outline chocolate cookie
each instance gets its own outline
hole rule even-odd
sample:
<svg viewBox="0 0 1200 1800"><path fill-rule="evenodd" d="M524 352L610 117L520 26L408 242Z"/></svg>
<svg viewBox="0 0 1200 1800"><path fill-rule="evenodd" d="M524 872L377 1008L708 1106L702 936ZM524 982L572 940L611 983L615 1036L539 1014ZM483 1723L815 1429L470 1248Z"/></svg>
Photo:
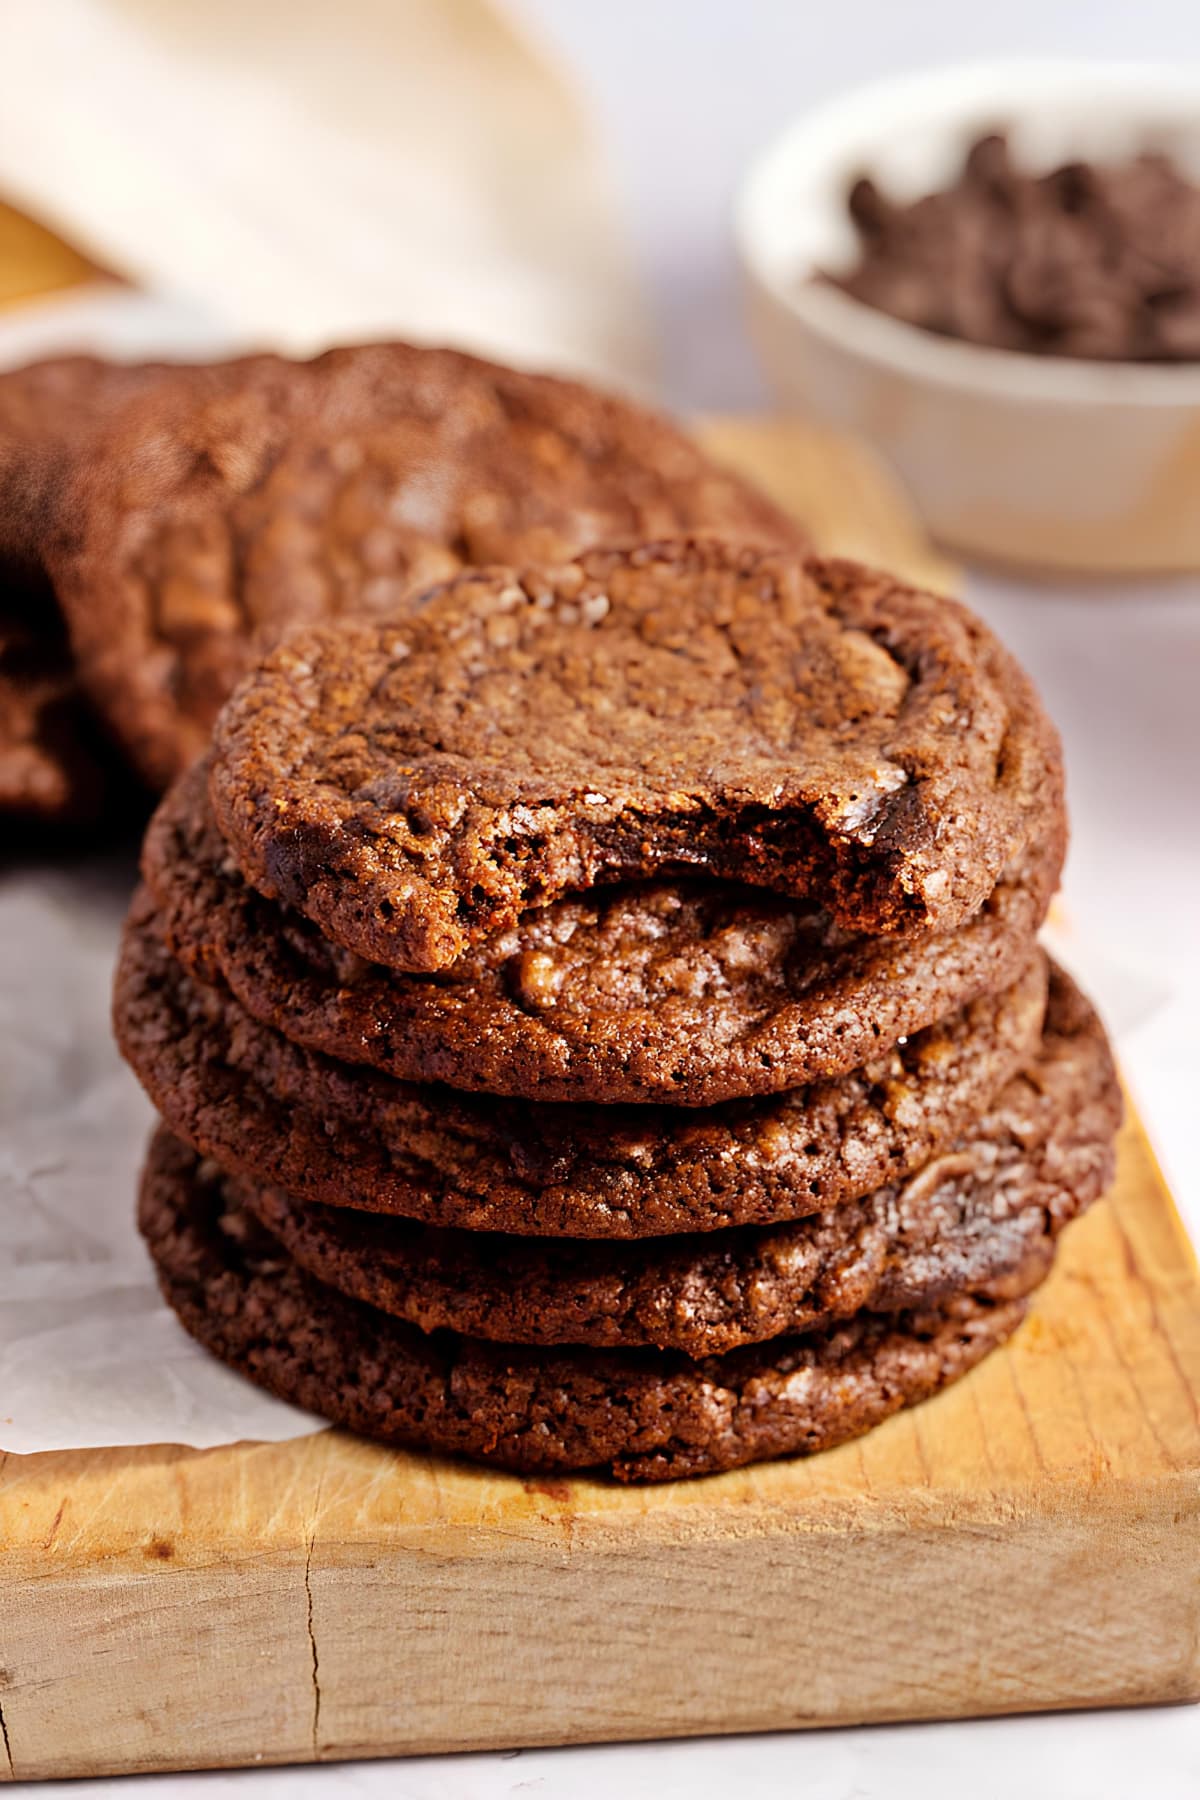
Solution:
<svg viewBox="0 0 1200 1800"><path fill-rule="evenodd" d="M331 1286L427 1330L446 1328L497 1341L675 1348L700 1357L789 1332L822 1328L866 1308L877 1311L923 1308L1004 1276L1051 1243L1059 1231L1097 1198L1110 1177L1121 1096L1100 1022L1067 977L1056 971L1042 1051L1004 1089L984 1116L915 1176L796 1223L628 1243L518 1239L492 1231L441 1230L403 1220L373 1218L339 1207L305 1205L252 1181L233 1184L238 1204L265 1223L299 1265Z"/></svg>
<svg viewBox="0 0 1200 1800"><path fill-rule="evenodd" d="M657 1480L707 1473L766 1458L823 1449L867 1430L904 1406L922 1400L960 1376L1012 1334L1024 1314L1024 1296L1047 1272L1044 1252L1004 1281L930 1311L892 1315L864 1313L826 1333L784 1338L698 1361L660 1350L540 1349L489 1343L445 1331L431 1336L322 1285L300 1271L277 1242L236 1208L216 1169L161 1132L152 1145L138 1212L165 1298L189 1332L221 1359L282 1397L372 1437L527 1471L607 1469L620 1480Z"/></svg>
<svg viewBox="0 0 1200 1800"><path fill-rule="evenodd" d="M974 912L1031 839L1059 830L1063 808L1060 745L1027 678L982 623L961 607L853 566L703 539L588 554L547 572L475 571L428 593L403 617L294 631L257 667L224 710L215 732L209 790L216 818L246 877L263 893L304 913L332 940L397 970L438 971L517 920L523 910L605 882L700 871L819 903L847 930L950 929Z"/></svg>
<svg viewBox="0 0 1200 1800"><path fill-rule="evenodd" d="M165 365L111 363L91 356L79 355L49 359L0 373L0 560L17 560L23 573L35 566L48 529L48 513L72 463L124 403L157 384L166 372Z"/></svg>
<svg viewBox="0 0 1200 1800"><path fill-rule="evenodd" d="M50 495L113 409L152 380L154 373L81 356L55 359L0 374L0 814L31 824L92 824L98 819L115 782L115 758L91 714L77 675L60 611L36 555Z"/></svg>
<svg viewBox="0 0 1200 1800"><path fill-rule="evenodd" d="M391 344L334 350L306 364L265 356L190 373L186 384L166 382L125 409L92 458L66 484L44 552L68 618L79 666L95 701L149 784L161 788L205 746L216 711L244 667L251 641L293 620L316 620L351 611L389 612L411 591L468 563L566 558L589 545L701 528L752 541L797 544L799 528L740 479L721 470L668 421L571 382L524 374L453 352Z"/></svg>
<svg viewBox="0 0 1200 1800"><path fill-rule="evenodd" d="M42 595L34 578L15 577L0 601L0 815L33 824L90 822L99 816L106 785L106 756L83 701L50 595Z"/></svg>
<svg viewBox="0 0 1200 1800"><path fill-rule="evenodd" d="M881 938L848 935L820 909L725 883L674 881L601 889L530 912L514 928L478 946L452 969L431 977L401 976L334 947L302 916L279 908L246 885L205 811L203 764L165 798L147 834L143 865L172 952L202 980L224 980L251 1014L301 1045L399 1077L545 1101L648 1102L696 1106L780 1091L863 1066L889 1046L1020 977L1058 877L1063 851L1062 829L1048 831L968 922L952 934Z"/></svg>
<svg viewBox="0 0 1200 1800"><path fill-rule="evenodd" d="M135 902L118 965L113 1017L120 1047L173 1133L234 1172L279 1185L298 1198L409 1216L437 1225L558 1237L641 1237L806 1216L868 1192L918 1167L976 1118L1040 1044L1046 985L1040 951L1012 989L987 997L874 1058L864 1069L809 1087L699 1112L678 1107L553 1105L462 1094L443 1087L406 1083L305 1050L253 1019L227 990L198 984L171 957L160 940L153 902L144 892Z"/></svg>
<svg viewBox="0 0 1200 1800"><path fill-rule="evenodd" d="M650 1345L704 1357L790 1333L824 1329L861 1311L921 1310L1003 1278L1050 1248L1058 1232L1097 1198L1112 1175L1114 1135L1120 1112L1119 1088L1101 1029L1081 997L1060 976L1052 1008L1066 1027L1065 1035L1049 1027L1043 1054L1004 1090L984 1118L915 1176L810 1218L786 1224L628 1244L540 1240L429 1227L325 1206L305 1206L277 1190L239 1181L233 1189L239 1203L266 1225L300 1267L332 1287L429 1331L445 1328L503 1342L614 1347Z"/></svg>

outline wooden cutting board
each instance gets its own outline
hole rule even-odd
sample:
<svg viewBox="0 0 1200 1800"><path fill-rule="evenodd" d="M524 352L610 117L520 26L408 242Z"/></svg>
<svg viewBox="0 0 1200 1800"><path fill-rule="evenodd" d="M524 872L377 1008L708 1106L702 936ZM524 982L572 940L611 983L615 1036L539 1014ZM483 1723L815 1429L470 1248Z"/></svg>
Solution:
<svg viewBox="0 0 1200 1800"><path fill-rule="evenodd" d="M332 1431L276 1445L241 1444L201 1453L169 1446L0 1458L0 1780L713 1733L1187 1699L1200 1696L1200 1282L1186 1236L1136 1119L1126 1124L1113 1194L1068 1234L1059 1266L1015 1341L947 1393L833 1453L660 1488L627 1490L591 1480L527 1480L381 1448ZM872 457L855 444L794 425L716 421L703 434L814 525L824 547L854 552L946 585L952 580Z"/></svg>

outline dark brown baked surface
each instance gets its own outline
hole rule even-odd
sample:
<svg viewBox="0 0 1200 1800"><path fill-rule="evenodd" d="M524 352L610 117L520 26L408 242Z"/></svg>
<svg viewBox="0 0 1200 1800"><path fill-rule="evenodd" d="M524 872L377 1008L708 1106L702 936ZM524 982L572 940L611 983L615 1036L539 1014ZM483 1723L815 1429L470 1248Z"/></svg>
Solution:
<svg viewBox="0 0 1200 1800"><path fill-rule="evenodd" d="M817 1451L864 1432L904 1406L921 1401L965 1373L1012 1334L1025 1312L1024 1296L1047 1272L1044 1252L992 1289L958 1297L933 1311L887 1315L864 1313L828 1332L780 1339L694 1362L678 1353L649 1350L543 1349L489 1343L449 1332L429 1334L325 1287L300 1271L278 1243L239 1210L217 1171L161 1131L151 1145L138 1216L166 1299L188 1331L218 1357L279 1396L371 1437L526 1471L602 1469L627 1482L706 1474L766 1458Z"/></svg>
<svg viewBox="0 0 1200 1800"><path fill-rule="evenodd" d="M0 373L0 563L16 562L26 572L35 565L50 524L49 513L75 459L89 446L123 404L157 385L168 372L164 364L118 364L84 354L47 359Z"/></svg>
<svg viewBox="0 0 1200 1800"><path fill-rule="evenodd" d="M552 1237L627 1238L700 1231L807 1216L867 1194L917 1168L968 1127L1041 1044L1046 982L1041 952L1002 995L989 995L890 1049L881 1047L865 1068L801 1089L710 1109L550 1104L463 1094L441 1086L405 1082L307 1050L251 1017L227 989L193 981L162 944L154 902L145 892L134 904L118 966L113 1018L121 1049L173 1133L232 1172L281 1187L297 1199L411 1217L434 1225Z"/></svg>
<svg viewBox="0 0 1200 1800"><path fill-rule="evenodd" d="M587 546L704 528L751 541L792 544L804 541L799 528L740 478L720 469L668 420L573 382L520 373L460 353L396 344L337 349L306 363L267 355L165 376L123 408L86 464L64 472L54 525L40 545L70 624L76 657L93 700L150 786L162 788L204 748L215 714L249 659L252 641L269 639L284 625L362 610L385 615L410 592L467 564L511 559L561 561Z"/></svg>
<svg viewBox="0 0 1200 1800"><path fill-rule="evenodd" d="M848 934L814 906L716 882L664 881L602 889L536 910L438 976L405 977L336 948L304 917L265 900L246 883L206 812L203 763L165 797L147 835L142 865L173 954L201 979L225 981L248 1011L298 1044L402 1078L543 1101L659 1102L695 1107L784 1090L863 1066L879 1052L984 995L1011 986L1025 967L1061 869L1064 841L1060 820L1003 879L979 911L955 932L879 938Z"/></svg>
<svg viewBox="0 0 1200 1800"><path fill-rule="evenodd" d="M429 1331L444 1328L498 1341L674 1348L699 1357L787 1333L823 1328L864 1308L881 1311L926 1307L1012 1272L1098 1197L1111 1175L1113 1138L1121 1110L1118 1084L1101 1026L1068 978L1055 972L1044 1040L986 1110L915 1175L820 1211L801 1189L794 1223L624 1242L513 1237L496 1230L444 1229L336 1206L305 1204L253 1179L234 1184L238 1203L261 1219L301 1267L331 1286ZM274 1139L260 1131L249 1151L239 1139L230 1154L217 1083L197 1132L190 1093L205 1071L183 1067L175 1091L150 1090L168 1127L229 1171L320 1155L318 1130L276 1111ZM238 1072L224 1087L236 1112ZM348 1132L335 1151L353 1157Z"/></svg>
<svg viewBox="0 0 1200 1800"><path fill-rule="evenodd" d="M297 1264L326 1284L428 1331L446 1328L504 1342L677 1349L699 1358L791 1333L823 1330L862 1311L922 1310L1010 1275L1051 1246L1059 1231L1097 1199L1111 1178L1120 1099L1114 1070L1095 1017L1060 983L1051 1006L1068 1031L1048 1031L1043 1054L1005 1088L982 1119L916 1175L813 1217L775 1226L622 1244L534 1239L440 1229L330 1207L302 1205L278 1190L239 1181L236 1196L281 1242Z"/></svg>
<svg viewBox="0 0 1200 1800"><path fill-rule="evenodd" d="M97 822L116 785L115 757L93 717L77 675L63 620L49 582L38 565L37 545L44 532L47 507L70 462L84 450L111 412L155 377L153 369L111 364L84 355L48 360L0 374L0 814L25 826L88 826Z"/></svg>
<svg viewBox="0 0 1200 1800"><path fill-rule="evenodd" d="M49 583L31 568L6 572L0 553L0 816L5 820L5 847L60 843L66 831L75 843L120 824L145 823L149 802L122 763L83 692Z"/></svg>
<svg viewBox="0 0 1200 1800"><path fill-rule="evenodd" d="M82 694L52 594L34 571L5 571L0 559L0 815L17 827L90 827L98 822L109 798L123 786L114 756Z"/></svg>
<svg viewBox="0 0 1200 1800"><path fill-rule="evenodd" d="M986 627L963 607L854 566L703 538L591 553L554 569L474 571L427 593L401 617L293 631L244 681L216 725L209 791L218 823L253 886L310 917L332 941L400 970L437 971L532 908L604 882L695 872L817 901L847 930L951 929L975 911L1031 840L1060 829L1063 807L1061 748L1028 679Z"/></svg>

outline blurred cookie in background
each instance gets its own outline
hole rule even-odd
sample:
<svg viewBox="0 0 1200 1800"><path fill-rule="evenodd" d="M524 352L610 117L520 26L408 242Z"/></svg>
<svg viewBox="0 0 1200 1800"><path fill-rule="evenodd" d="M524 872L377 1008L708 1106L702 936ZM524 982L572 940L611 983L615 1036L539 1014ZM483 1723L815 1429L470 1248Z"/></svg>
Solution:
<svg viewBox="0 0 1200 1800"><path fill-rule="evenodd" d="M35 580L9 582L0 600L0 816L28 824L85 823L99 816L106 786L100 746L88 710L79 693L71 658L47 587Z"/></svg>
<svg viewBox="0 0 1200 1800"><path fill-rule="evenodd" d="M0 815L26 826L95 826L121 789L127 799L132 784L118 775L119 762L80 685L64 621L37 552L54 499L74 458L87 455L93 438L123 402L163 379L164 365L123 365L88 356L67 356L0 374Z"/></svg>
<svg viewBox="0 0 1200 1800"><path fill-rule="evenodd" d="M793 521L739 477L718 467L675 425L624 400L569 381L518 372L459 353L393 344L330 351L307 364L267 356L160 383L119 411L88 457L69 459L41 550L63 608L84 686L143 779L161 789L204 748L217 711L244 668L252 642L268 642L285 624L361 612L384 615L412 592L469 565L505 561L557 563L592 545L636 541L698 530L756 543L795 546L805 540Z"/></svg>
<svg viewBox="0 0 1200 1800"><path fill-rule="evenodd" d="M0 376L0 573L22 586L22 643L57 671L59 712L87 704L143 782L161 789L205 747L211 722L245 665L251 643L270 640L288 623L356 612L385 613L411 593L468 565L512 558L557 563L587 546L701 529L779 546L807 541L790 518L743 479L720 468L675 425L632 404L573 382L521 373L451 351L391 344L332 351L308 363L265 355L208 365L117 365L86 357L58 359ZM34 744L42 715L19 677L0 714L0 733Z"/></svg>

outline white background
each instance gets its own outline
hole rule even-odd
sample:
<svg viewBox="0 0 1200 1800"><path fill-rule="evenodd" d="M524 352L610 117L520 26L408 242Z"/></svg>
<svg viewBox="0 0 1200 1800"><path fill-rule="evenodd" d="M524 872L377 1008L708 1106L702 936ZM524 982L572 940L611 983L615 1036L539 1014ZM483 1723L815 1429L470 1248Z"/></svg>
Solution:
<svg viewBox="0 0 1200 1800"><path fill-rule="evenodd" d="M727 227L731 191L749 155L797 110L840 87L879 74L980 55L1046 53L1200 58L1200 15L1193 0L1007 0L1002 8L927 0L519 0L518 8L569 61L601 124L662 333L665 392L679 408L748 407L764 398L739 323ZM1194 1229L1200 1228L1200 1163L1193 1122L1200 1096L1200 959L1200 583L1042 588L972 576L969 595L1034 671L1066 737L1075 831L1066 893L1091 978L1120 1026L1122 1059ZM808 1800L1009 1800L1014 1793L1032 1800L1196 1800L1200 1793L1200 1713L1183 1708L645 1746L72 1785L70 1797L131 1791L170 1796L380 1794L411 1800L489 1800L494 1796L686 1796L796 1795Z"/></svg>

